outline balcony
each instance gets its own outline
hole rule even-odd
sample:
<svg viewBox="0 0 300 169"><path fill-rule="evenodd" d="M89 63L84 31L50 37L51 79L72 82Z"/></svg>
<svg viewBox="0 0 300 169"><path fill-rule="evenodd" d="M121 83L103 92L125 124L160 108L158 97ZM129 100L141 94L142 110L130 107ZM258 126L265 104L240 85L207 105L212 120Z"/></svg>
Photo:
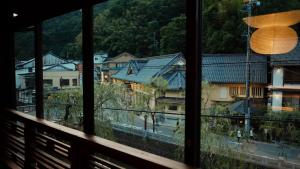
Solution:
<svg viewBox="0 0 300 169"><path fill-rule="evenodd" d="M117 169L128 168L147 168L152 169L177 168L181 168L185 169L192 168L185 164L139 150L91 135L86 134L80 131L69 128L41 119L16 111L5 109L7 110L1 110L1 134L5 139L1 139L1 153L6 155L1 158L1 160L6 162L7 165L12 168L70 168L74 169L91 168L113 168Z"/></svg>

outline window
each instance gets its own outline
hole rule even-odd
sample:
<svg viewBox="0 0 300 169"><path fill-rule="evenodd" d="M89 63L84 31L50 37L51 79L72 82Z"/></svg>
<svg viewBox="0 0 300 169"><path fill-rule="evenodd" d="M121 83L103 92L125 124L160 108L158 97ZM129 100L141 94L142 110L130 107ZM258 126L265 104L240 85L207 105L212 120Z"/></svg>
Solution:
<svg viewBox="0 0 300 169"><path fill-rule="evenodd" d="M24 112L31 115L35 115L35 84L34 53L34 34L31 30L26 32L16 32L15 35L15 57L16 55L15 62L15 77L17 105L17 110Z"/></svg>
<svg viewBox="0 0 300 169"><path fill-rule="evenodd" d="M202 46L201 50L202 68L201 105L201 119L201 168L227 168L231 166L238 168L278 168L285 166L292 168L299 166L299 112L299 32L299 17L300 1L294 0L278 1L274 0L256 1L229 1L203 0ZM94 79L94 102L90 107L94 113L95 124L93 127L97 136L101 137L180 161L184 159L184 143L191 143L184 140L187 131L197 129L184 127L186 115L185 111L181 114L170 113L165 110L185 107L185 98L177 97L186 95L180 93L185 92L185 70L172 69L179 63L185 68L184 60L190 56L184 56L187 42L185 38L186 18L184 0L150 0L146 3L142 0L110 0L94 7L94 38L94 51L106 52L111 60L123 53L131 53L133 57L117 63L118 71L105 73L105 79L113 79L109 82L99 81L95 75ZM76 11L69 14L48 20L44 22L44 51L43 62L44 80L52 79L53 88L44 87L44 111L46 119L78 129L82 129L82 94L87 91L70 86L70 80L79 77L76 83L81 84L82 71L74 68L80 63L81 43L81 11ZM16 65L16 81L18 98L17 103L18 109L34 106L35 87L34 63L31 59L32 53L22 53L25 49L19 49L17 57L22 57ZM136 75L129 76L125 65L134 60L134 70L138 70ZM24 47L32 39L29 34L23 43L20 37L16 43L17 47ZM129 90L135 84L143 86L140 91ZM243 97L227 99L229 94L235 96L238 92ZM32 46L25 47L30 51ZM242 86L229 88L227 86Z"/></svg>
<svg viewBox="0 0 300 169"><path fill-rule="evenodd" d="M128 73L128 75L133 74L133 71L131 67L128 69L127 75Z"/></svg>
<svg viewBox="0 0 300 169"><path fill-rule="evenodd" d="M230 95L233 96L238 96L239 94L239 87L230 87L229 90Z"/></svg>
<svg viewBox="0 0 300 169"><path fill-rule="evenodd" d="M185 111L184 107L185 101L185 58L188 56L184 56L186 39L185 34L186 25L185 4L185 0L140 0L116 1L110 0L104 3L94 6L94 51L107 53L109 58L106 64L110 65L111 69L107 75L107 79L111 79L110 82L95 83L94 87L95 131L98 136L115 141L136 148L176 160L183 161L184 157L183 149L184 143ZM183 108L178 112L173 112L179 110L179 106ZM184 68L178 68L178 63ZM173 93L167 97L166 93ZM170 108L164 107L172 104ZM148 139L143 139L145 135Z"/></svg>
<svg viewBox="0 0 300 169"><path fill-rule="evenodd" d="M69 86L69 79L60 79L60 85L61 87L65 86Z"/></svg>
<svg viewBox="0 0 300 169"><path fill-rule="evenodd" d="M226 92L228 92L226 87L221 87L220 89L220 93L219 94L221 99L226 99L228 95L228 93Z"/></svg>
<svg viewBox="0 0 300 169"><path fill-rule="evenodd" d="M77 86L77 79L72 79L72 84L73 86Z"/></svg>
<svg viewBox="0 0 300 169"><path fill-rule="evenodd" d="M170 110L177 111L178 107L176 106L169 106L168 110L169 109Z"/></svg>
<svg viewBox="0 0 300 169"><path fill-rule="evenodd" d="M246 94L246 87L240 87L240 95L241 95L245 96Z"/></svg>
<svg viewBox="0 0 300 169"><path fill-rule="evenodd" d="M203 20L202 29L202 77L201 124L201 168L209 169L220 168L283 168L282 165L288 165L292 168L300 165L300 161L294 162L298 155L291 153L300 149L299 138L300 128L299 121L300 113L299 108L300 66L299 61L300 52L299 37L300 1L292 0L281 1L273 0L246 0L242 1L228 0L224 1L210 0L203 0L202 16ZM225 86L229 86L229 96L240 96L226 99L227 93ZM271 152L269 147L276 146L277 152ZM286 20L293 20L293 23L287 23ZM279 163L278 159L283 159Z"/></svg>
<svg viewBox="0 0 300 169"><path fill-rule="evenodd" d="M300 67L298 66L286 66L284 70L285 70L284 75L284 83L287 84L299 84L300 82L299 74L300 70Z"/></svg>
<svg viewBox="0 0 300 169"><path fill-rule="evenodd" d="M251 88L252 90L252 96L255 97L262 97L263 95L263 88L257 87L253 87Z"/></svg>
<svg viewBox="0 0 300 169"><path fill-rule="evenodd" d="M81 18L82 12L78 10L60 16L43 21L42 25L43 29L43 76L44 82L50 82L46 79L52 79L52 85L50 86L44 85L43 100L44 106L44 115L45 119L76 129L82 130L83 95L82 88L73 87L83 83L79 82L82 80L82 61L81 40L79 34L81 34L82 28L81 30L82 23Z"/></svg>

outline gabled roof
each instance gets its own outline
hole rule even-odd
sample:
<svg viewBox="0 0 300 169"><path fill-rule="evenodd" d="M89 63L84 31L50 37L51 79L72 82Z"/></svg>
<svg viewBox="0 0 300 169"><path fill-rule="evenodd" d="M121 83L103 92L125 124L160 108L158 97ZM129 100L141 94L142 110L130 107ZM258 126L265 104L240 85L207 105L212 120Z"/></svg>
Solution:
<svg viewBox="0 0 300 169"><path fill-rule="evenodd" d="M167 55L145 58L138 60L134 60L129 63L129 64L114 75L112 77L117 79L135 82L140 83L149 84L154 78L165 75L164 79L168 80L170 89L175 89L183 87L185 87L185 83L184 85L182 85L185 80L181 79L185 76L183 74L175 72L172 73L171 70L172 70L174 65L178 62L184 60L183 55L180 53L174 53L176 54L171 54ZM132 73L128 73L129 68L130 69L134 69ZM136 71L135 73L133 72Z"/></svg>
<svg viewBox="0 0 300 169"><path fill-rule="evenodd" d="M202 62L202 79L212 83L246 83L246 78L245 74L246 70L246 54L204 54ZM254 83L263 84L267 83L267 57L262 55L251 55L250 64L250 83Z"/></svg>
<svg viewBox="0 0 300 169"><path fill-rule="evenodd" d="M237 113L246 114L247 110L247 101L245 100L240 100L234 103L229 106L229 111L234 112L232 113ZM262 108L262 102L260 103L254 103L252 98L249 103L250 109L251 114L259 114L263 113L264 109L265 110L263 106Z"/></svg>
<svg viewBox="0 0 300 169"><path fill-rule="evenodd" d="M120 63L127 62L132 59L133 59L137 58L133 55L129 53L125 52L122 53L116 56L111 58L107 58L105 62L108 63L113 62ZM127 59L124 61L120 59L123 57L130 57L130 58L128 61Z"/></svg>
<svg viewBox="0 0 300 169"><path fill-rule="evenodd" d="M168 89L173 90L180 90L185 89L185 83L186 85L185 79L186 79L185 75L185 71L183 70L173 70L175 71L170 71L170 73L166 73L166 74L162 76L168 81Z"/></svg>
<svg viewBox="0 0 300 169"><path fill-rule="evenodd" d="M286 54L272 55L270 56L271 60L271 65L273 66L277 66L294 65L300 65L300 44L298 41L298 45L295 48L295 49L290 52Z"/></svg>
<svg viewBox="0 0 300 169"><path fill-rule="evenodd" d="M128 71L131 70L132 70L132 73L137 74L144 66L147 62L146 60L131 60L128 64Z"/></svg>
<svg viewBox="0 0 300 169"><path fill-rule="evenodd" d="M59 71L57 70L62 71L71 71L75 70L71 68L67 65L59 64L55 64L57 65L48 66L44 66L43 69L45 71L52 71L50 70L55 71Z"/></svg>
<svg viewBox="0 0 300 169"><path fill-rule="evenodd" d="M53 65L61 63L65 63L69 62L65 60L60 58L50 51L51 52L49 52L43 56L43 65L46 66ZM31 67L34 67L35 63L33 62L35 62L35 58L33 58L29 60L16 65L16 67L24 67L26 65L31 64Z"/></svg>

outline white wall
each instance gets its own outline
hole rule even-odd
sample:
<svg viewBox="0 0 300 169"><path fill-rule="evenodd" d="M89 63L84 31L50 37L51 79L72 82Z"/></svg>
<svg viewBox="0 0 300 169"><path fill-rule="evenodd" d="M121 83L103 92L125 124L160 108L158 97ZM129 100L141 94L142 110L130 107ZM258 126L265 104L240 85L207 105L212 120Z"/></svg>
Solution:
<svg viewBox="0 0 300 169"><path fill-rule="evenodd" d="M273 71L273 75L272 73L273 78L271 79L273 79L272 84L274 87L278 87L283 86L283 80L284 72L283 68L274 68Z"/></svg>
<svg viewBox="0 0 300 169"><path fill-rule="evenodd" d="M272 83L273 87L282 87L284 84L283 77L284 79L284 69L280 67L273 69L272 79ZM280 91L273 91L272 94L272 111L278 112L282 110L282 92Z"/></svg>
<svg viewBox="0 0 300 169"><path fill-rule="evenodd" d="M17 89L22 87L22 76L21 78L20 74L28 73L29 72L28 69L19 69L15 71L16 75L16 87Z"/></svg>

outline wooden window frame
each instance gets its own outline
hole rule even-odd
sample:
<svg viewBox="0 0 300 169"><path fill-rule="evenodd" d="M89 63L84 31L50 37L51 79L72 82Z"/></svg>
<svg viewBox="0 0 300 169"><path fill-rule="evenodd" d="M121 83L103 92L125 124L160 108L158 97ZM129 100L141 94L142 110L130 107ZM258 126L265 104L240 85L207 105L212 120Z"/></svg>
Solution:
<svg viewBox="0 0 300 169"><path fill-rule="evenodd" d="M185 159L185 163L191 166L200 167L200 154L201 108L201 88L202 74L201 76L202 68L202 48L201 44L202 36L202 0L186 0L186 15L187 19L186 26L186 46L187 48L185 52L187 68L186 69L186 101L185 106L187 111L185 121L185 149L184 153ZM82 42L83 64L83 131L87 134L94 134L94 92L93 73L94 69L93 32L93 4L104 2L101 0L91 3L84 3L81 5L82 11ZM34 25L35 45L35 59L36 69L35 73L36 95L36 117L43 119L44 118L43 105L43 77L42 34L42 23L40 22ZM16 104L12 106L16 109ZM14 60L13 56L10 60Z"/></svg>

